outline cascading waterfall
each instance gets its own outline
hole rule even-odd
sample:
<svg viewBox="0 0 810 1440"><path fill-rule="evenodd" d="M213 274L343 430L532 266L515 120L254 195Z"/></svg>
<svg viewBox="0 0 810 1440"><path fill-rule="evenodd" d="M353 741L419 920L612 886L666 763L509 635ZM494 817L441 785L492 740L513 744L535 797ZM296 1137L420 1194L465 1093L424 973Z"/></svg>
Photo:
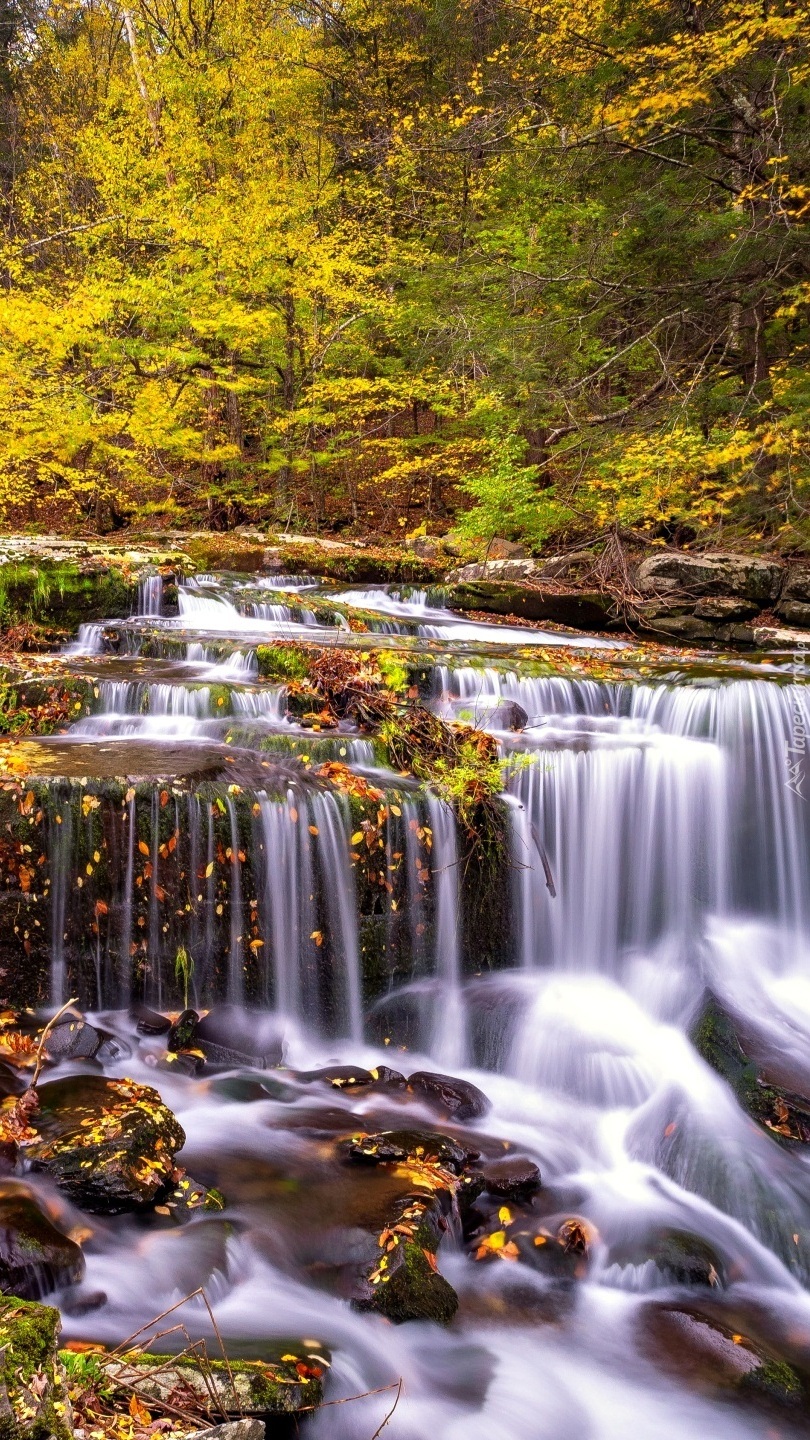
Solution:
<svg viewBox="0 0 810 1440"><path fill-rule="evenodd" d="M68 1336L114 1340L203 1282L226 1340L260 1349L268 1336L318 1334L334 1353L332 1398L366 1397L306 1421L314 1440L368 1440L383 1416L370 1408L380 1387L405 1383L386 1430L396 1440L434 1432L451 1440L624 1440L629 1416L643 1434L686 1440L710 1430L720 1440L763 1440L769 1423L662 1373L637 1341L650 1310L684 1296L654 1248L662 1235L700 1236L723 1271L703 1292L735 1334L753 1314L777 1351L810 1331L810 1216L804 1151L781 1146L743 1113L730 1088L701 1060L688 1035L706 986L745 1021L787 1088L810 1082L810 810L789 757L797 733L808 731L808 689L781 670L764 680L752 669L668 678L542 674L528 657L572 637L468 622L427 591L346 590L289 575L251 581L207 575L179 587L178 616L165 615L155 576L141 588L138 615L85 629L70 654L95 688L67 735L46 741L71 766L14 797L33 918L19 936L37 962L37 933L47 934L51 1004L78 993L113 1025L131 1001L243 1013L257 1048L271 1030L288 1071L188 1078L159 1068L161 1040L127 1062L127 1072L160 1086L188 1132L184 1161L224 1187L237 1223L205 1219L158 1232L108 1226L90 1245L84 1294L106 1295L89 1314L65 1304ZM344 1264L338 1233L359 1247L355 1194L341 1158L336 1190L322 1200L330 1146L363 1129L448 1128L402 1089L347 1093L289 1077L334 1064L465 1072L494 1103L483 1121L452 1122L452 1133L495 1156L507 1145L537 1161L544 1179L535 1217L549 1228L573 1213L592 1233L588 1273L560 1291L538 1263L473 1263L446 1240L439 1263L462 1299L454 1327L392 1326L351 1312L327 1283ZM466 836L446 799L387 767L383 747L345 721L327 731L297 720L291 687L260 681L256 648L279 639L370 649L383 627L389 650L432 671L435 713L491 731L503 761L508 850L490 876L470 865ZM475 892L490 883L509 891L509 924L488 935ZM330 599L375 627L357 635L340 612L324 627ZM577 636L601 656L612 642ZM330 770L350 775L344 792L329 781ZM494 1209L485 1224L509 1228Z"/></svg>

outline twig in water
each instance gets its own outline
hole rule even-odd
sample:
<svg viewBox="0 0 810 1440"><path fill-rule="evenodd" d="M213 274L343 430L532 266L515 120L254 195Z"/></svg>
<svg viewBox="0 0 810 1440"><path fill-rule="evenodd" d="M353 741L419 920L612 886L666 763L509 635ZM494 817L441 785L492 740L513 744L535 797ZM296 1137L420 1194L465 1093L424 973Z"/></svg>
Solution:
<svg viewBox="0 0 810 1440"><path fill-rule="evenodd" d="M549 891L552 898L556 898L557 893L549 860L547 854L539 836L536 825L532 822L531 827L531 833L541 861L545 877L546 886Z"/></svg>
<svg viewBox="0 0 810 1440"><path fill-rule="evenodd" d="M377 1440L383 1430L393 1415L401 1397L403 1386L403 1378L400 1377L397 1388L397 1393L390 1411L386 1414L371 1440Z"/></svg>

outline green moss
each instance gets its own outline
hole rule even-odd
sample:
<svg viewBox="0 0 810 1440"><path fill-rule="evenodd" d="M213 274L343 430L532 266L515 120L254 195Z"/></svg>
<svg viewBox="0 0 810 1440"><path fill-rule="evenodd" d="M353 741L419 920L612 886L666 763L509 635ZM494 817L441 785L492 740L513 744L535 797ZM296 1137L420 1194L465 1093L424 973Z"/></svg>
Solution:
<svg viewBox="0 0 810 1440"><path fill-rule="evenodd" d="M309 664L306 652L297 647L280 644L258 646L256 652L260 677L269 679L286 680L292 679L303 681L308 677Z"/></svg>
<svg viewBox="0 0 810 1440"><path fill-rule="evenodd" d="M787 1362L779 1360L768 1360L760 1366L746 1373L740 1384L740 1390L762 1398L792 1407L804 1404L806 1400L806 1389L799 1374Z"/></svg>
<svg viewBox="0 0 810 1440"><path fill-rule="evenodd" d="M60 1327L59 1311L54 1308L9 1297L0 1301L0 1440L69 1440L72 1435L70 1406L65 1378L57 1353L57 1339Z"/></svg>
<svg viewBox="0 0 810 1440"><path fill-rule="evenodd" d="M377 1287L375 1309L394 1323L402 1323L411 1320L429 1320L439 1324L448 1324L453 1318L458 1307L458 1297L449 1282L436 1271L421 1243L418 1235L398 1247L401 1257L399 1266Z"/></svg>

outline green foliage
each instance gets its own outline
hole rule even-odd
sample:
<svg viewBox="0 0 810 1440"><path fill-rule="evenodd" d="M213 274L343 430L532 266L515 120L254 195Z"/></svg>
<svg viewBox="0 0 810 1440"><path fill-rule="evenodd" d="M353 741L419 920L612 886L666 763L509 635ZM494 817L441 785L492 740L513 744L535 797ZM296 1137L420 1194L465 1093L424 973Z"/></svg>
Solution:
<svg viewBox="0 0 810 1440"><path fill-rule="evenodd" d="M189 990L195 967L193 959L184 947L180 946L177 950L175 960L175 977L182 986L183 992L183 1001L184 1009L188 1009L189 999Z"/></svg>
<svg viewBox="0 0 810 1440"><path fill-rule="evenodd" d="M462 535L487 542L496 536L526 540L539 549L550 535L571 519L571 511L557 500L553 486L543 490L538 483L540 466L523 464L528 447L526 440L514 431L497 434L488 444L488 467L465 480L463 488L478 503L459 518L458 529Z"/></svg>

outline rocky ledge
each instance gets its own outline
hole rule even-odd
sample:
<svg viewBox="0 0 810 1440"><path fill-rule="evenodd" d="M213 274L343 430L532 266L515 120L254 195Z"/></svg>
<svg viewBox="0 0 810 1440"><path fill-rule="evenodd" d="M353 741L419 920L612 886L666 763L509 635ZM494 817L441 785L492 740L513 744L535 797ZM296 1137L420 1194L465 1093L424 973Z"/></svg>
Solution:
<svg viewBox="0 0 810 1440"><path fill-rule="evenodd" d="M626 628L661 639L700 647L713 645L752 650L791 650L810 645L810 562L718 552L695 553L666 549L638 558L629 568L625 590L620 599L614 588L594 584L594 557L590 551L537 559L520 554L463 566L447 574L448 604L454 609L513 615L531 621L551 621L571 627L613 631Z"/></svg>

